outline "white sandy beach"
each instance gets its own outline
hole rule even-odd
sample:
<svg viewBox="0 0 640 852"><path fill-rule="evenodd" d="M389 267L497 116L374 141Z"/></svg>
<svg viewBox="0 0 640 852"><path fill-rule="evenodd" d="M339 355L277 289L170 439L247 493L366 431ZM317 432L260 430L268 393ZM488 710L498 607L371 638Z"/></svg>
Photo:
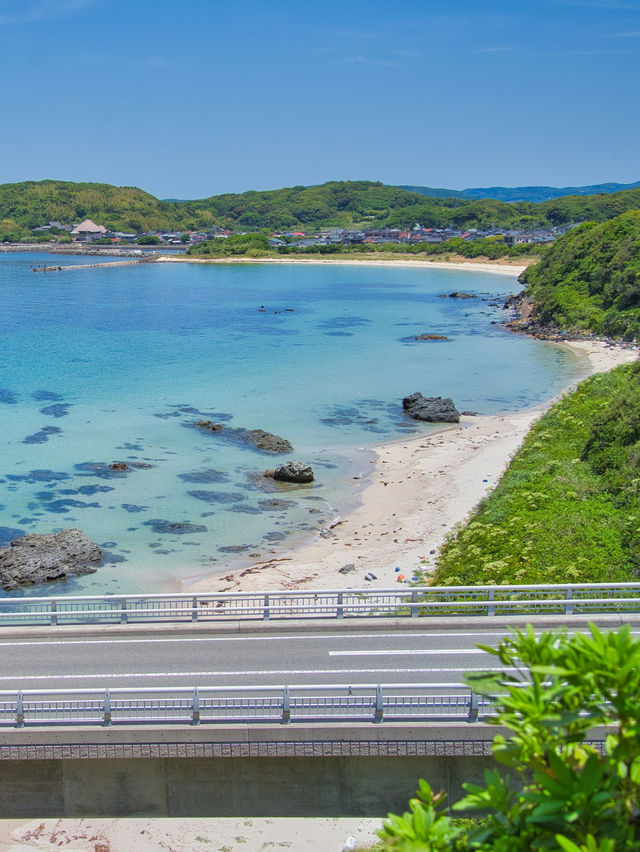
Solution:
<svg viewBox="0 0 640 852"><path fill-rule="evenodd" d="M430 267L450 270L454 269L514 276L519 276L530 264L518 262L470 261L457 260L453 261L435 261L426 257L422 259L410 258L385 258L383 254L378 258L373 257L361 258L329 257L318 256L314 257L294 257L290 256L257 258L243 257L204 258L168 255L161 255L154 260L159 263L170 263L213 264L285 264L328 265L383 266Z"/></svg>
<svg viewBox="0 0 640 852"><path fill-rule="evenodd" d="M187 591L211 592L264 590L269 589L391 587L401 575L408 579L441 547L447 533L458 523L464 520L481 499L495 486L534 421L552 404L551 400L538 408L493 416L463 417L460 424L431 434L381 445L377 449L368 484L362 491L361 504L351 513L320 532L310 543L290 552L277 553L271 561L260 562L243 570L212 576L193 584ZM557 344L569 347L588 358L588 373L604 372L638 358L638 350L613 346L603 342L586 341ZM364 580L366 573L374 573L376 580Z"/></svg>

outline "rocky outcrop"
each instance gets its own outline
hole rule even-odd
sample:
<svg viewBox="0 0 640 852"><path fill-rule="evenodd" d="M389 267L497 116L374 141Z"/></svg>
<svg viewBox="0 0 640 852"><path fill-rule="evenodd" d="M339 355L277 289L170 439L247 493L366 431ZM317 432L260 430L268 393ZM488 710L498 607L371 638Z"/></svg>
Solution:
<svg viewBox="0 0 640 852"><path fill-rule="evenodd" d="M286 439L260 429L249 430L229 427L206 420L200 420L195 424L198 428L219 434L223 437L240 444L248 444L263 452L272 453L287 453L293 450L292 444Z"/></svg>
<svg viewBox="0 0 640 852"><path fill-rule="evenodd" d="M102 553L99 547L88 539L81 530L72 528L49 534L28 534L12 541L9 545L0 548L0 586L5 590L13 590L22 586L60 579L70 576L94 573L102 559Z"/></svg>
<svg viewBox="0 0 640 852"><path fill-rule="evenodd" d="M542 323L537 319L534 305L530 298L523 291L517 294L509 296L502 307L510 312L512 318L504 324L513 331L523 333L536 338L553 342L589 338L593 336L582 330L579 334L571 334L555 326Z"/></svg>
<svg viewBox="0 0 640 852"><path fill-rule="evenodd" d="M403 399L403 408L410 417L414 419L429 422L443 422L458 423L460 420L460 414L456 408L451 398L444 398L440 397L430 398L424 397L421 393L417 392Z"/></svg>
<svg viewBox="0 0 640 852"><path fill-rule="evenodd" d="M266 452L279 453L285 453L290 452L294 449L289 441L276 435L264 431L260 429L254 429L246 432L246 436L249 443L253 444L256 448Z"/></svg>
<svg viewBox="0 0 640 852"><path fill-rule="evenodd" d="M301 484L314 482L314 473L310 466L298 461L290 461L272 470L266 470L265 475L278 481Z"/></svg>
<svg viewBox="0 0 640 852"><path fill-rule="evenodd" d="M448 341L452 339L443 335L428 333L424 333L414 337L414 340L430 341L437 340L444 341Z"/></svg>

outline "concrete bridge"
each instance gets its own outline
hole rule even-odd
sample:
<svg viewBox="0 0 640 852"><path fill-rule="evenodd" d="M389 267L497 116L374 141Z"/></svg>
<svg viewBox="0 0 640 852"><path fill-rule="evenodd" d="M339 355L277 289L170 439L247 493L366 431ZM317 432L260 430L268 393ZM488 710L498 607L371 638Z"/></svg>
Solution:
<svg viewBox="0 0 640 852"><path fill-rule="evenodd" d="M96 601L82 608L84 623L62 627L59 606L36 609L48 626L25 626L11 598L12 626L0 630L0 796L5 817L105 815L236 816L378 816L404 807L421 776L458 799L461 781L480 781L483 769L492 764L490 745L497 729L484 723L489 710L461 683L465 671L495 667L494 658L476 649L477 642L495 646L509 628L531 623L539 631L563 623L571 630L584 630L590 621L607 630L629 622L640 631L636 587L620 601L601 596L600 612L575 613L575 591L555 593L563 612L531 613L531 597L521 615L487 614L412 617L410 608L402 615L384 615L320 618L293 612L289 618L253 618L197 621L181 610L175 621L168 617L166 600L155 619L142 623L122 623L120 599L114 603L119 623L95 623ZM593 587L581 599L594 601ZM316 593L326 609L326 593ZM567 599L574 611L566 615Z"/></svg>

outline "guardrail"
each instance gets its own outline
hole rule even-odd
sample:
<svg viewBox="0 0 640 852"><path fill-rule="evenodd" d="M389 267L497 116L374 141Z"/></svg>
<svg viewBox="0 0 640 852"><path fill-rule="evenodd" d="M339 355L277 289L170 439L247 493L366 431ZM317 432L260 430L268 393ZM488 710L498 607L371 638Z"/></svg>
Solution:
<svg viewBox="0 0 640 852"><path fill-rule="evenodd" d="M343 685L281 686L140 688L0 691L0 726L30 727L48 725L96 725L129 724L272 723L319 722L326 723L402 721L439 721L464 720L474 722L491 715L491 701L473 692L465 684Z"/></svg>
<svg viewBox="0 0 640 852"><path fill-rule="evenodd" d="M34 597L0 597L0 626L98 624L161 622L219 622L233 620L270 620L331 618L338 619L357 618L537 614L590 614L620 612L640 612L640 583L484 586L468 587L405 587L389 589L310 590L197 594L110 595L100 596Z"/></svg>

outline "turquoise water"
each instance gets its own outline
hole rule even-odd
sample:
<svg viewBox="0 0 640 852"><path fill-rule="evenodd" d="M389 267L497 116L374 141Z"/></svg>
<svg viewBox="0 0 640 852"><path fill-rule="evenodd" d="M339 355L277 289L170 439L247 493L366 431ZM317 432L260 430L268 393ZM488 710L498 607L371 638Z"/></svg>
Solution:
<svg viewBox="0 0 640 852"><path fill-rule="evenodd" d="M331 521L348 503L356 474L368 467L363 449L402 435L429 431L429 426L404 419L401 397L418 390L429 396L452 396L458 408L493 413L534 405L554 395L584 372L583 362L558 347L512 334L501 327L503 297L518 288L514 278L481 272L394 267L315 265L214 265L162 264L32 273L42 255L0 254L0 303L4 329L0 344L0 412L4 445L0 473L0 542L27 532L45 532L77 525L107 551L107 562L96 574L35 590L42 594L159 591L246 560L271 557L276 548ZM193 426L201 417L235 428L261 428L291 440L295 450L288 456L271 456ZM289 457L313 464L317 480L313 486L291 488L263 479L262 472ZM451 341L414 341L422 333L443 334ZM124 460L133 469L117 474L107 465ZM441 298L454 291L473 293L477 299ZM56 258L55 263L81 264L85 258Z"/></svg>

